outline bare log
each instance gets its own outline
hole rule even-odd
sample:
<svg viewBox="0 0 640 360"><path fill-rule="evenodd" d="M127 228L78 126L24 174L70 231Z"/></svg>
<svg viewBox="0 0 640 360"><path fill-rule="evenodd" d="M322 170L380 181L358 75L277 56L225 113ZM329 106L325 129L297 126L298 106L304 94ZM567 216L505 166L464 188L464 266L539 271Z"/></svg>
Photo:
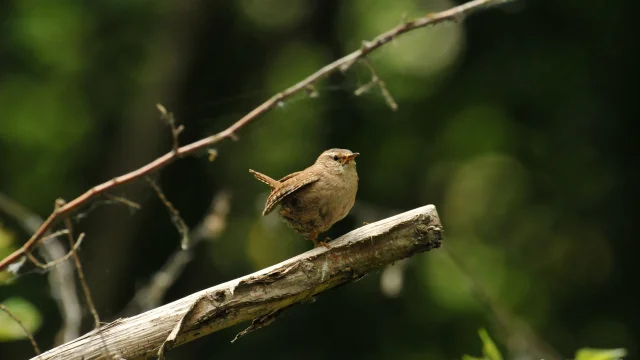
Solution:
<svg viewBox="0 0 640 360"><path fill-rule="evenodd" d="M280 312L298 303L306 301L327 290L360 279L369 272L417 253L440 247L443 236L443 230L435 206L427 205L356 229L331 242L331 249L317 248L260 271L201 291L176 301L132 317L119 319L72 341L53 349L33 359L138 359L151 357L208 334L250 320L254 320L250 327L239 335L270 324Z"/></svg>

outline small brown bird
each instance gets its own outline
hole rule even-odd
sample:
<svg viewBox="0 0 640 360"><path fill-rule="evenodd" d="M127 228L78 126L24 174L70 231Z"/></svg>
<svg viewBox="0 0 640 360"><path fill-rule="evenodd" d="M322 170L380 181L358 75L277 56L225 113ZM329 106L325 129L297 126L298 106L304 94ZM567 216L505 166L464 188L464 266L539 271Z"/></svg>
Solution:
<svg viewBox="0 0 640 360"><path fill-rule="evenodd" d="M270 186L272 190L266 202L263 216L270 213L280 203L279 215L286 224L307 239L314 242L315 247L322 246L329 247L325 242L317 240L318 234L326 231L334 224L346 216L354 204L358 186L358 177L354 158L360 154L344 149L331 149L322 153L313 165L301 171L290 174L279 180L274 180L268 176L250 169L249 171L259 180Z"/></svg>

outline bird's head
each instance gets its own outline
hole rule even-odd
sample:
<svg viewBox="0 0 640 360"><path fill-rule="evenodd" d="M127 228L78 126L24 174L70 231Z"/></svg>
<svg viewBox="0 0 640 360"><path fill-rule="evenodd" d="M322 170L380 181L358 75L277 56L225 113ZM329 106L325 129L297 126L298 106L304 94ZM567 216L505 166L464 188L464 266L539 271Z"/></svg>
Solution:
<svg viewBox="0 0 640 360"><path fill-rule="evenodd" d="M340 149L334 148L323 152L315 162L329 170L339 173L343 173L346 171L355 171L356 165L355 159L359 154L346 149Z"/></svg>

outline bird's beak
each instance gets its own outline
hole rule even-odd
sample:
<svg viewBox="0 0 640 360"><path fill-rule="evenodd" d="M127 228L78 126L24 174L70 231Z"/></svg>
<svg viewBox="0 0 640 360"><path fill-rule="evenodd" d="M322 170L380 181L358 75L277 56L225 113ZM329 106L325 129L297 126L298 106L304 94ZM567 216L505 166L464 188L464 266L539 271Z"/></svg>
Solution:
<svg viewBox="0 0 640 360"><path fill-rule="evenodd" d="M356 152L357 153L352 153L352 154L345 157L345 163L347 163L351 161L360 154Z"/></svg>

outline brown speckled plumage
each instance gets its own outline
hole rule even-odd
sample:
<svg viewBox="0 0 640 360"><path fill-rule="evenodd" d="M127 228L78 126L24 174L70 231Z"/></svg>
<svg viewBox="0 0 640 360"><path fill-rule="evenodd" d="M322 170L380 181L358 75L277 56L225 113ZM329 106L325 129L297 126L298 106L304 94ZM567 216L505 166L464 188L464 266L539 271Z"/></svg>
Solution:
<svg viewBox="0 0 640 360"><path fill-rule="evenodd" d="M271 187L272 191L266 202L263 215L270 213L276 206L280 205L279 215L287 225L308 239L313 241L316 246L320 244L327 246L325 243L316 241L318 234L326 231L334 224L346 216L354 204L358 186L358 178L354 159L358 154L345 149L331 149L322 153L313 165L304 170L290 174L277 181L265 175L253 170L249 170L257 179Z"/></svg>

